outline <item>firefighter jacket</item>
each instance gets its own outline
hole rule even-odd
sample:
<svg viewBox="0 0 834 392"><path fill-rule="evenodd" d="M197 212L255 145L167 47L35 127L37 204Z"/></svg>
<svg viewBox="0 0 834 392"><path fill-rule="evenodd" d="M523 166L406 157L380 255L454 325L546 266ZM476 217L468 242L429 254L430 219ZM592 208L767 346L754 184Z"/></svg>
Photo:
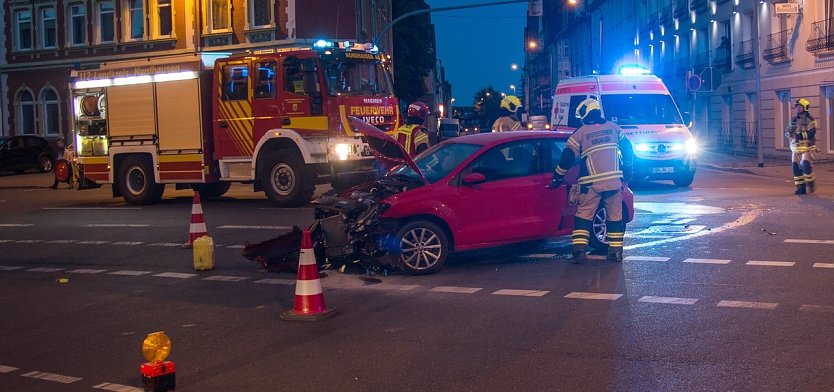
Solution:
<svg viewBox="0 0 834 392"><path fill-rule="evenodd" d="M567 141L566 147L562 152L559 163L554 171L557 176L563 177L578 156L581 162L580 171L578 179L578 184L588 186L592 184L600 191L620 189L622 179L628 180L631 174L633 159L631 143L626 139L621 128L613 123L607 121L600 124L586 124L576 130Z"/></svg>
<svg viewBox="0 0 834 392"><path fill-rule="evenodd" d="M805 152L810 150L815 144L816 124L815 120L808 111L803 111L792 118L785 132L785 136L790 139L790 147L793 152Z"/></svg>
<svg viewBox="0 0 834 392"><path fill-rule="evenodd" d="M417 156L418 148L422 145L428 146L429 141L427 133L421 124L407 124L398 128L396 134L396 138L410 156ZM420 151L424 150L421 147Z"/></svg>
<svg viewBox="0 0 834 392"><path fill-rule="evenodd" d="M516 131L521 130L521 123L510 116L502 116L497 119L492 126L492 131L495 132L512 131Z"/></svg>

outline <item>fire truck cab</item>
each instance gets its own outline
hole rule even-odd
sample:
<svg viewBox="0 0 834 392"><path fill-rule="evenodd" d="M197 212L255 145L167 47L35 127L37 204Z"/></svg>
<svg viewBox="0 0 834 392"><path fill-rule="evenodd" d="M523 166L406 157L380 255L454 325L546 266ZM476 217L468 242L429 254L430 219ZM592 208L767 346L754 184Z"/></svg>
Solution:
<svg viewBox="0 0 834 392"><path fill-rule="evenodd" d="M696 169L697 144L689 129L682 119L679 111L671 95L661 79L653 75L626 73L617 75L595 75L570 78L558 82L553 99L553 110L551 118L551 129L559 131L573 131L582 125L581 120L575 114L576 107L589 96L599 100L604 117L620 126L634 147L634 180L672 180L676 186L687 187L693 182Z"/></svg>
<svg viewBox="0 0 834 392"><path fill-rule="evenodd" d="M263 191L276 205L285 207L301 205L311 200L316 184L329 182L338 187L372 170L373 154L361 138L349 127L348 116L358 117L387 132L395 132L401 120L388 69L388 58L366 45L320 41L311 47L271 49L233 55L204 54L103 64L94 69L73 71L71 84L76 152L76 166L81 185L111 183L114 197L121 196L134 205L159 201L167 183L180 188L191 187L206 197L220 196L228 190L231 182L252 183L255 191Z"/></svg>

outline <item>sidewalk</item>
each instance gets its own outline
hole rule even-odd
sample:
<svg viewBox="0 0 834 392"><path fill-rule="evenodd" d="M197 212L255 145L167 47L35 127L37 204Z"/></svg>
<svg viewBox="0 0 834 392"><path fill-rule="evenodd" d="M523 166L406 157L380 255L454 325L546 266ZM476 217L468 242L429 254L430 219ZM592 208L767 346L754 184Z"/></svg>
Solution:
<svg viewBox="0 0 834 392"><path fill-rule="evenodd" d="M723 151L701 150L698 156L698 166L709 169L738 172L772 177L789 179L792 178L791 163L789 157L764 157L763 167L759 167L758 157L754 155L747 155L739 153L725 152ZM814 165L814 169L816 176L816 180L822 183L834 184L834 160L828 158L817 160Z"/></svg>

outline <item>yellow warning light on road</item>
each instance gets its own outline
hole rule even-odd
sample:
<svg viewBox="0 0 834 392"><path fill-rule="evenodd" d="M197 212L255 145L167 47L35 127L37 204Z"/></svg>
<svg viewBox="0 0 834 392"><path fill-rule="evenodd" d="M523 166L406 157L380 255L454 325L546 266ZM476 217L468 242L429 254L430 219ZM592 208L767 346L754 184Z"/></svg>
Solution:
<svg viewBox="0 0 834 392"><path fill-rule="evenodd" d="M171 352L171 342L168 336L162 331L148 334L148 335L143 342L142 348L142 352L147 361L153 363L159 363L165 360Z"/></svg>

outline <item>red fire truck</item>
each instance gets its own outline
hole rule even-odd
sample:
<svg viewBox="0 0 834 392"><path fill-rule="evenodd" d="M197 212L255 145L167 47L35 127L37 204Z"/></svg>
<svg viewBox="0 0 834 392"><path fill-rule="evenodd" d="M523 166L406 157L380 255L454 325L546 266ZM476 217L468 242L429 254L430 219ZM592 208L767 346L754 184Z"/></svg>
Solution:
<svg viewBox="0 0 834 392"><path fill-rule="evenodd" d="M148 204L160 201L166 184L174 184L178 189L192 188L205 197L216 197L225 193L232 182L252 183L255 191L262 191L278 206L289 207L306 203L312 198L316 184L330 182L337 187L372 169L372 152L348 124L347 116L356 116L387 132L396 132L400 119L398 105L393 93L388 58L367 45L319 41L310 47L262 50L234 55L194 54L101 64L97 68L72 71L71 91L75 140L75 175L81 187L111 184L114 197L122 197L131 204Z"/></svg>

